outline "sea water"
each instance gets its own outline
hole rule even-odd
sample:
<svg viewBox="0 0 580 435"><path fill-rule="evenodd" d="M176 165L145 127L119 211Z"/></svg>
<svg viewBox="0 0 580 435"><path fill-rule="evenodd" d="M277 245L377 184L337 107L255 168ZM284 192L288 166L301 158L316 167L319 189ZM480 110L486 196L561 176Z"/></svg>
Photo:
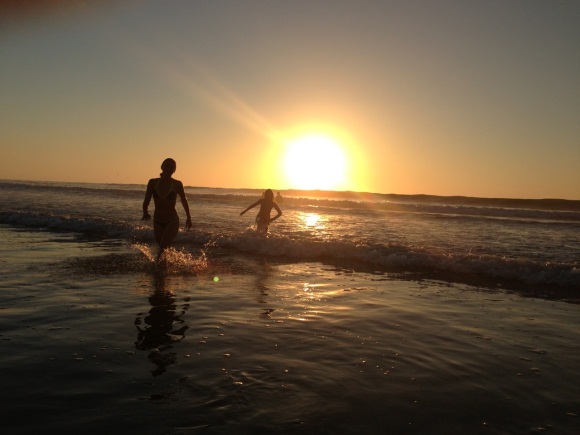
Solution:
<svg viewBox="0 0 580 435"><path fill-rule="evenodd" d="M417 273L423 276L482 282L493 285L526 286L563 294L580 288L580 201L550 200L518 200L367 194L348 192L317 192L285 191L282 204L284 216L272 225L270 238L258 238L253 231L253 210L240 218L239 212L260 197L261 191L245 189L215 189L186 187L194 225L192 231L180 233L177 244L191 250L205 245L228 251L267 256L285 261L320 261L381 272L402 273ZM29 228L43 228L68 232L90 237L112 238L133 242L152 242L151 225L139 221L145 186L23 182L0 181L0 223Z"/></svg>
<svg viewBox="0 0 580 435"><path fill-rule="evenodd" d="M0 360L3 433L99 433L112 427L119 433L524 433L536 432L576 433L580 408L580 319L578 266L580 213L577 201L490 200L467 198L406 197L369 194L283 191L282 217L272 224L269 238L256 236L252 214L238 214L262 194L256 190L186 188L195 227L179 233L166 270L158 271L153 260L156 254L150 223L140 222L144 186L24 182L0 182L0 317Z"/></svg>

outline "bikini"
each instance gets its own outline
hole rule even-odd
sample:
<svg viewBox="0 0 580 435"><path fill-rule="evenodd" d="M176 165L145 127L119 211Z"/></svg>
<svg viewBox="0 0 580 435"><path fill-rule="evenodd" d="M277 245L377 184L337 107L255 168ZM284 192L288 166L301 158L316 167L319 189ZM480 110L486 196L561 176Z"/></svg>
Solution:
<svg viewBox="0 0 580 435"><path fill-rule="evenodd" d="M159 192L159 186L161 179L158 179L155 187L153 191L153 196L155 200L161 199L165 201L175 203L177 198L177 193L174 189L173 184L173 180L171 180L171 186L169 192L163 196ZM164 229L169 225L179 221L179 217L176 213L175 217L168 220L163 220L155 219L155 216L153 221L154 225L157 225Z"/></svg>

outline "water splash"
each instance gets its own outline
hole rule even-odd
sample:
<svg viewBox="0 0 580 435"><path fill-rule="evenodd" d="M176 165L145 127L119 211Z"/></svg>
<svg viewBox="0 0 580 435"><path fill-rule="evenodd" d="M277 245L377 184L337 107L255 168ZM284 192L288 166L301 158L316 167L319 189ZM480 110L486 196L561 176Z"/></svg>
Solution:
<svg viewBox="0 0 580 435"><path fill-rule="evenodd" d="M177 250L173 248L168 248L163 254L160 260L160 264L163 264L166 272L168 273L180 275L197 275L208 269L208 261L205 251L201 251L200 255L197 256L184 250Z"/></svg>
<svg viewBox="0 0 580 435"><path fill-rule="evenodd" d="M151 263L155 263L155 257L152 250L148 245L140 243L133 243L132 246L134 248L141 252Z"/></svg>
<svg viewBox="0 0 580 435"><path fill-rule="evenodd" d="M134 243L133 247L142 253L145 258L148 262L151 268L155 270L162 270L165 274L180 275L198 275L208 269L208 259L205 250L201 250L199 255L195 255L182 249L178 250L174 248L168 248L161 257L159 262L156 261L156 257L152 248L146 244Z"/></svg>

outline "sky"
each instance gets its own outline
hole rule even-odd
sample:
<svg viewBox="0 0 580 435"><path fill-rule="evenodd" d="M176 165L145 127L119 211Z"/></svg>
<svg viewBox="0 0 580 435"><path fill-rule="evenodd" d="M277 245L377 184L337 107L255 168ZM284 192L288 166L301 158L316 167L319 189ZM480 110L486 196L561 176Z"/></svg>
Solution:
<svg viewBox="0 0 580 435"><path fill-rule="evenodd" d="M382 193L450 195L514 198L556 198L580 200L580 2L553 0L400 0L185 0L25 1L0 4L0 179L144 184L159 173L162 160L170 156L178 162L175 177L189 186L236 188L318 188Z"/></svg>

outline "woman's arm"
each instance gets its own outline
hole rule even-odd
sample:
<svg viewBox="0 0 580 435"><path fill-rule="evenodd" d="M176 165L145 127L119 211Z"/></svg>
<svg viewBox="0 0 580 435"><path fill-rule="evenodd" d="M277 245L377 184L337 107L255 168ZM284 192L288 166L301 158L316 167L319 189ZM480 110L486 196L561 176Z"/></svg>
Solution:
<svg viewBox="0 0 580 435"><path fill-rule="evenodd" d="M192 223L190 213L190 211L187 199L185 195L184 189L183 185L181 181L175 180L177 185L177 189L176 189L187 217L185 226L188 230L192 227Z"/></svg>
<svg viewBox="0 0 580 435"><path fill-rule="evenodd" d="M147 187L143 204L143 215L141 220L149 220L150 216L148 212L148 208L153 192L154 181L152 178L148 183Z"/></svg>

